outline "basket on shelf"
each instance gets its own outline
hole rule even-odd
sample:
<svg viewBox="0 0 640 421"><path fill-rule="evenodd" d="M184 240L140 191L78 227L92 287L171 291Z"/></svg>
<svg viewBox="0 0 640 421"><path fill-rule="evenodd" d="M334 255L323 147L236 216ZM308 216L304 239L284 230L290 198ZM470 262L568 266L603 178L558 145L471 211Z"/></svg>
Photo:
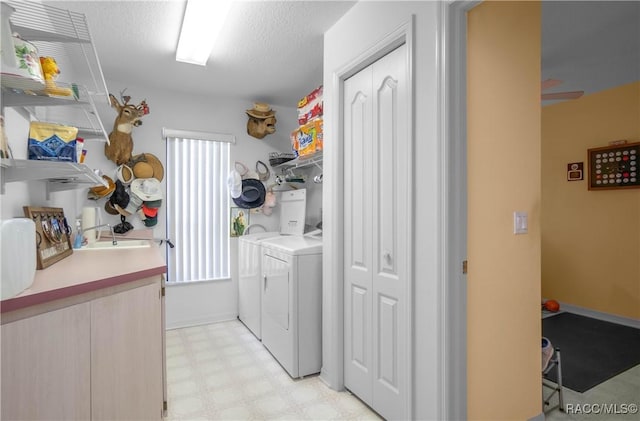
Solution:
<svg viewBox="0 0 640 421"><path fill-rule="evenodd" d="M284 163L292 160L296 158L296 157L294 153L284 152L270 152L269 155L269 162L272 167L283 164Z"/></svg>

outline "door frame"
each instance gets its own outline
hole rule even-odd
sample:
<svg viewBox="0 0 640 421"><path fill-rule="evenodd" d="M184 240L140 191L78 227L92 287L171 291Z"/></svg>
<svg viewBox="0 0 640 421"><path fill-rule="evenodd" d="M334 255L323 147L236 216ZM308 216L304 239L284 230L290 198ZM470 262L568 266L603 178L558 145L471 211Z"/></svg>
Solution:
<svg viewBox="0 0 640 421"><path fill-rule="evenodd" d="M467 277L461 267L467 256L467 100L466 92L467 13L483 0L454 0L446 3L440 10L439 47L439 86L443 88L439 95L440 119L439 123L440 175L440 224L439 243L441 251L441 282L439 286L441 307L439 311L439 383L441 392L439 413L444 420L467 419Z"/></svg>
<svg viewBox="0 0 640 421"><path fill-rule="evenodd" d="M324 267L325 277L329 281L323 285L323 308L333 315L329 320L328 326L324 326L325 333L324 337L329 339L327 346L328 354L323 357L323 365L328 363L333 366L331 370L323 371L321 378L333 388L339 390L344 389L344 220L344 189L342 183L344 175L344 144L343 140L344 121L343 117L344 81L403 44L406 44L407 80L409 93L408 108L410 117L409 131L411 154L414 148L415 138L415 109L414 56L414 16L381 39L332 74L333 101L332 116L335 120L337 130L332 143L335 147L328 151L331 155L325 166L327 176L324 181L330 183L331 195L329 201L334 219L324 236L333 247L324 253L331 253L332 267ZM407 360L407 372L405 390L407 390L406 401L407 419L413 419L413 387L414 383L413 362L414 333L412 317L413 313L414 238L412 234L406 240L410 263L406 283L407 300L405 317L408 322L407 330L408 334L407 354L401 357ZM408 203L406 216L413 227L415 213L413 203ZM407 168L408 174L414 174L414 166L412 161ZM336 167L332 168L330 162L334 162Z"/></svg>

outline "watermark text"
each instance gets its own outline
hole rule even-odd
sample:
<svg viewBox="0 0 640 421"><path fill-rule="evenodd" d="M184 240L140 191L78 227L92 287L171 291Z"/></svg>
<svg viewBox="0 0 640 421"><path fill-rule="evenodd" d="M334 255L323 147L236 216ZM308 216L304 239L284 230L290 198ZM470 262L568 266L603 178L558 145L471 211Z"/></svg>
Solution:
<svg viewBox="0 0 640 421"><path fill-rule="evenodd" d="M567 403L565 406L565 410L567 414L583 414L587 415L591 414L598 415L621 415L634 414L638 413L638 404L634 403Z"/></svg>

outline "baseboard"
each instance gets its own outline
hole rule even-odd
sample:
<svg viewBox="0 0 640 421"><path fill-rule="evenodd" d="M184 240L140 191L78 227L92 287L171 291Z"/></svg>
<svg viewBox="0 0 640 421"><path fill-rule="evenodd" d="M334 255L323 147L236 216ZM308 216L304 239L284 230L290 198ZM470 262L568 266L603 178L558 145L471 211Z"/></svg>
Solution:
<svg viewBox="0 0 640 421"><path fill-rule="evenodd" d="M640 320L606 313L582 307L560 302L560 309L567 312L609 322L623 325L635 328L640 329Z"/></svg>
<svg viewBox="0 0 640 421"><path fill-rule="evenodd" d="M166 324L166 330L170 330L197 326L215 323L229 321L233 320L237 320L237 315L233 314L221 314L217 315L213 315L208 317L195 319L183 320L174 321Z"/></svg>
<svg viewBox="0 0 640 421"><path fill-rule="evenodd" d="M545 415L543 411L535 416L529 419L528 421L545 421Z"/></svg>

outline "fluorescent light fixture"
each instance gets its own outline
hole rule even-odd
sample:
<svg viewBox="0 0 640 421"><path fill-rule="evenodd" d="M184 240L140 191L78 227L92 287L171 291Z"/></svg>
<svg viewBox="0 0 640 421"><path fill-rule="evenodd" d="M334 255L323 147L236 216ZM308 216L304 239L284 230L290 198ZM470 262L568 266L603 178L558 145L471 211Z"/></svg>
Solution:
<svg viewBox="0 0 640 421"><path fill-rule="evenodd" d="M187 63L205 66L211 53L213 47L218 36L222 29L232 4L232 0L188 0L182 25L180 36L176 53L176 60Z"/></svg>

